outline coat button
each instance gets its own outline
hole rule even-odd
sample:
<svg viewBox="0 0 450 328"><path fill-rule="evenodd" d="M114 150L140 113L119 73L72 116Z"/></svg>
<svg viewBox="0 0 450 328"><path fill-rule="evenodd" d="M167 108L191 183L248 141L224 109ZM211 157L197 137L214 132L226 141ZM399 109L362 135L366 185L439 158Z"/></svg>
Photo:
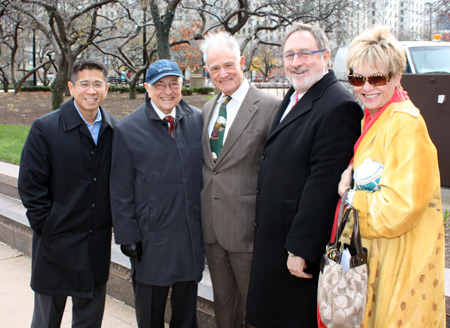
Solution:
<svg viewBox="0 0 450 328"><path fill-rule="evenodd" d="M96 182L97 180L97 178L95 176L92 180L94 181L92 182Z"/></svg>
<svg viewBox="0 0 450 328"><path fill-rule="evenodd" d="M91 205L91 208L95 208L95 204L93 202Z"/></svg>
<svg viewBox="0 0 450 328"><path fill-rule="evenodd" d="M256 190L256 193L259 194L260 194L260 190L259 186Z"/></svg>
<svg viewBox="0 0 450 328"><path fill-rule="evenodd" d="M216 175L220 173L216 171L213 171L213 175Z"/></svg>
<svg viewBox="0 0 450 328"><path fill-rule="evenodd" d="M91 156L94 156L96 154L94 153L96 152L92 151L90 152Z"/></svg>
<svg viewBox="0 0 450 328"><path fill-rule="evenodd" d="M258 224L255 220L254 225L256 227L258 227Z"/></svg>
<svg viewBox="0 0 450 328"><path fill-rule="evenodd" d="M262 161L263 160L266 158L266 154L264 152L261 157Z"/></svg>
<svg viewBox="0 0 450 328"><path fill-rule="evenodd" d="M89 231L90 236L91 235L95 232L91 229Z"/></svg>

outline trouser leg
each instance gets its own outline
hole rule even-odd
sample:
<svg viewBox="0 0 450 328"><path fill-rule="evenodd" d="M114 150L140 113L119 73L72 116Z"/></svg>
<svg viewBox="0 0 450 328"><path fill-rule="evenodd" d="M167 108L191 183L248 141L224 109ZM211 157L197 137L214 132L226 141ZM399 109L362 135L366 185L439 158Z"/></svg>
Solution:
<svg viewBox="0 0 450 328"><path fill-rule="evenodd" d="M245 319L245 308L251 268L252 253L247 253L229 252L224 249L217 243L213 244L205 244L205 251L209 270L211 277L213 287L215 316L217 328L237 328L246 326Z"/></svg>
<svg viewBox="0 0 450 328"><path fill-rule="evenodd" d="M61 324L62 319L67 298L66 296L52 296L35 293L35 298L33 315L31 324L31 328L59 328Z"/></svg>
<svg viewBox="0 0 450 328"><path fill-rule="evenodd" d="M99 292L95 294L93 299L80 298L76 297L72 297L73 308L72 309L72 328L96 328L101 327L101 325L104 313L106 292L106 284Z"/></svg>
<svg viewBox="0 0 450 328"><path fill-rule="evenodd" d="M195 281L191 281L187 282L182 282L176 283L172 285L171 300L172 315L170 323L170 328L197 328L196 309L197 311L197 292L198 286Z"/></svg>
<svg viewBox="0 0 450 328"><path fill-rule="evenodd" d="M138 327L143 328L164 328L164 316L166 303L169 290L169 286L154 286L143 284L135 280L133 283L135 295L135 305Z"/></svg>

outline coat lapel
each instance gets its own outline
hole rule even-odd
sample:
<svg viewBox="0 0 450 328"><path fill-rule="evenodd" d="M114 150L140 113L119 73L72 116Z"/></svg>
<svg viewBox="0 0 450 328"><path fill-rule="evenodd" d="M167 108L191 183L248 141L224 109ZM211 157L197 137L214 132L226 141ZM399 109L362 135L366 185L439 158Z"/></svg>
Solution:
<svg viewBox="0 0 450 328"><path fill-rule="evenodd" d="M203 108L204 114L203 121L202 146L206 151L206 156L204 156L204 160L208 163L208 165L212 167L216 165L215 164L212 158L212 154L211 145L210 146L208 127L211 120L213 111L220 96L220 92L214 99L215 100L210 102Z"/></svg>
<svg viewBox="0 0 450 328"><path fill-rule="evenodd" d="M322 79L320 80L309 89L298 102L291 110L281 122L279 122L285 110L289 104L291 95L294 91L292 86L284 98L272 126L271 131L267 140L268 142L275 135L280 131L289 125L293 122L298 118L302 116L311 111L313 103L315 100L321 97L325 89L330 85L338 82L333 71L329 71L328 73L324 75Z"/></svg>

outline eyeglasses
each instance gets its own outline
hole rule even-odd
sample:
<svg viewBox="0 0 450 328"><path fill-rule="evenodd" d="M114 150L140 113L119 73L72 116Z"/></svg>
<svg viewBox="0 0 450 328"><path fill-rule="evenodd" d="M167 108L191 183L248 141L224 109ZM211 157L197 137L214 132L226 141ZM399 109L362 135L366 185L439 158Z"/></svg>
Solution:
<svg viewBox="0 0 450 328"><path fill-rule="evenodd" d="M106 84L106 83L100 81L96 81L92 83L90 83L87 81L81 81L74 84L76 84L82 90L87 90L92 86L95 90L99 90L104 88Z"/></svg>
<svg viewBox="0 0 450 328"><path fill-rule="evenodd" d="M168 85L171 90L176 90L180 88L181 88L181 83L177 81L173 81L175 82L171 82L168 84L158 82L153 84L156 90L162 91L166 89L166 88Z"/></svg>
<svg viewBox="0 0 450 328"><path fill-rule="evenodd" d="M316 51L310 50L303 50L298 52L282 53L280 57L286 62L290 62L294 60L295 55L298 55L300 59L305 60L311 58L311 57L313 54L322 52L326 51L326 49L322 49L320 50L314 50Z"/></svg>
<svg viewBox="0 0 450 328"><path fill-rule="evenodd" d="M366 77L350 74L348 75L348 79L350 84L355 87L360 87L364 85L367 80L369 84L373 86L382 86L388 84L393 74L389 73L387 74L377 74Z"/></svg>

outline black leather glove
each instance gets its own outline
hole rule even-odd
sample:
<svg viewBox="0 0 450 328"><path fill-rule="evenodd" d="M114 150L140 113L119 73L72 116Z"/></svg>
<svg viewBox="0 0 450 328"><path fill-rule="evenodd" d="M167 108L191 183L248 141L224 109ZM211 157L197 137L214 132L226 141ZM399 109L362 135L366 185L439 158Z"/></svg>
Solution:
<svg viewBox="0 0 450 328"><path fill-rule="evenodd" d="M142 251L142 246L140 241L136 243L127 244L123 245L120 246L122 253L134 260L138 261L138 263L141 259Z"/></svg>

